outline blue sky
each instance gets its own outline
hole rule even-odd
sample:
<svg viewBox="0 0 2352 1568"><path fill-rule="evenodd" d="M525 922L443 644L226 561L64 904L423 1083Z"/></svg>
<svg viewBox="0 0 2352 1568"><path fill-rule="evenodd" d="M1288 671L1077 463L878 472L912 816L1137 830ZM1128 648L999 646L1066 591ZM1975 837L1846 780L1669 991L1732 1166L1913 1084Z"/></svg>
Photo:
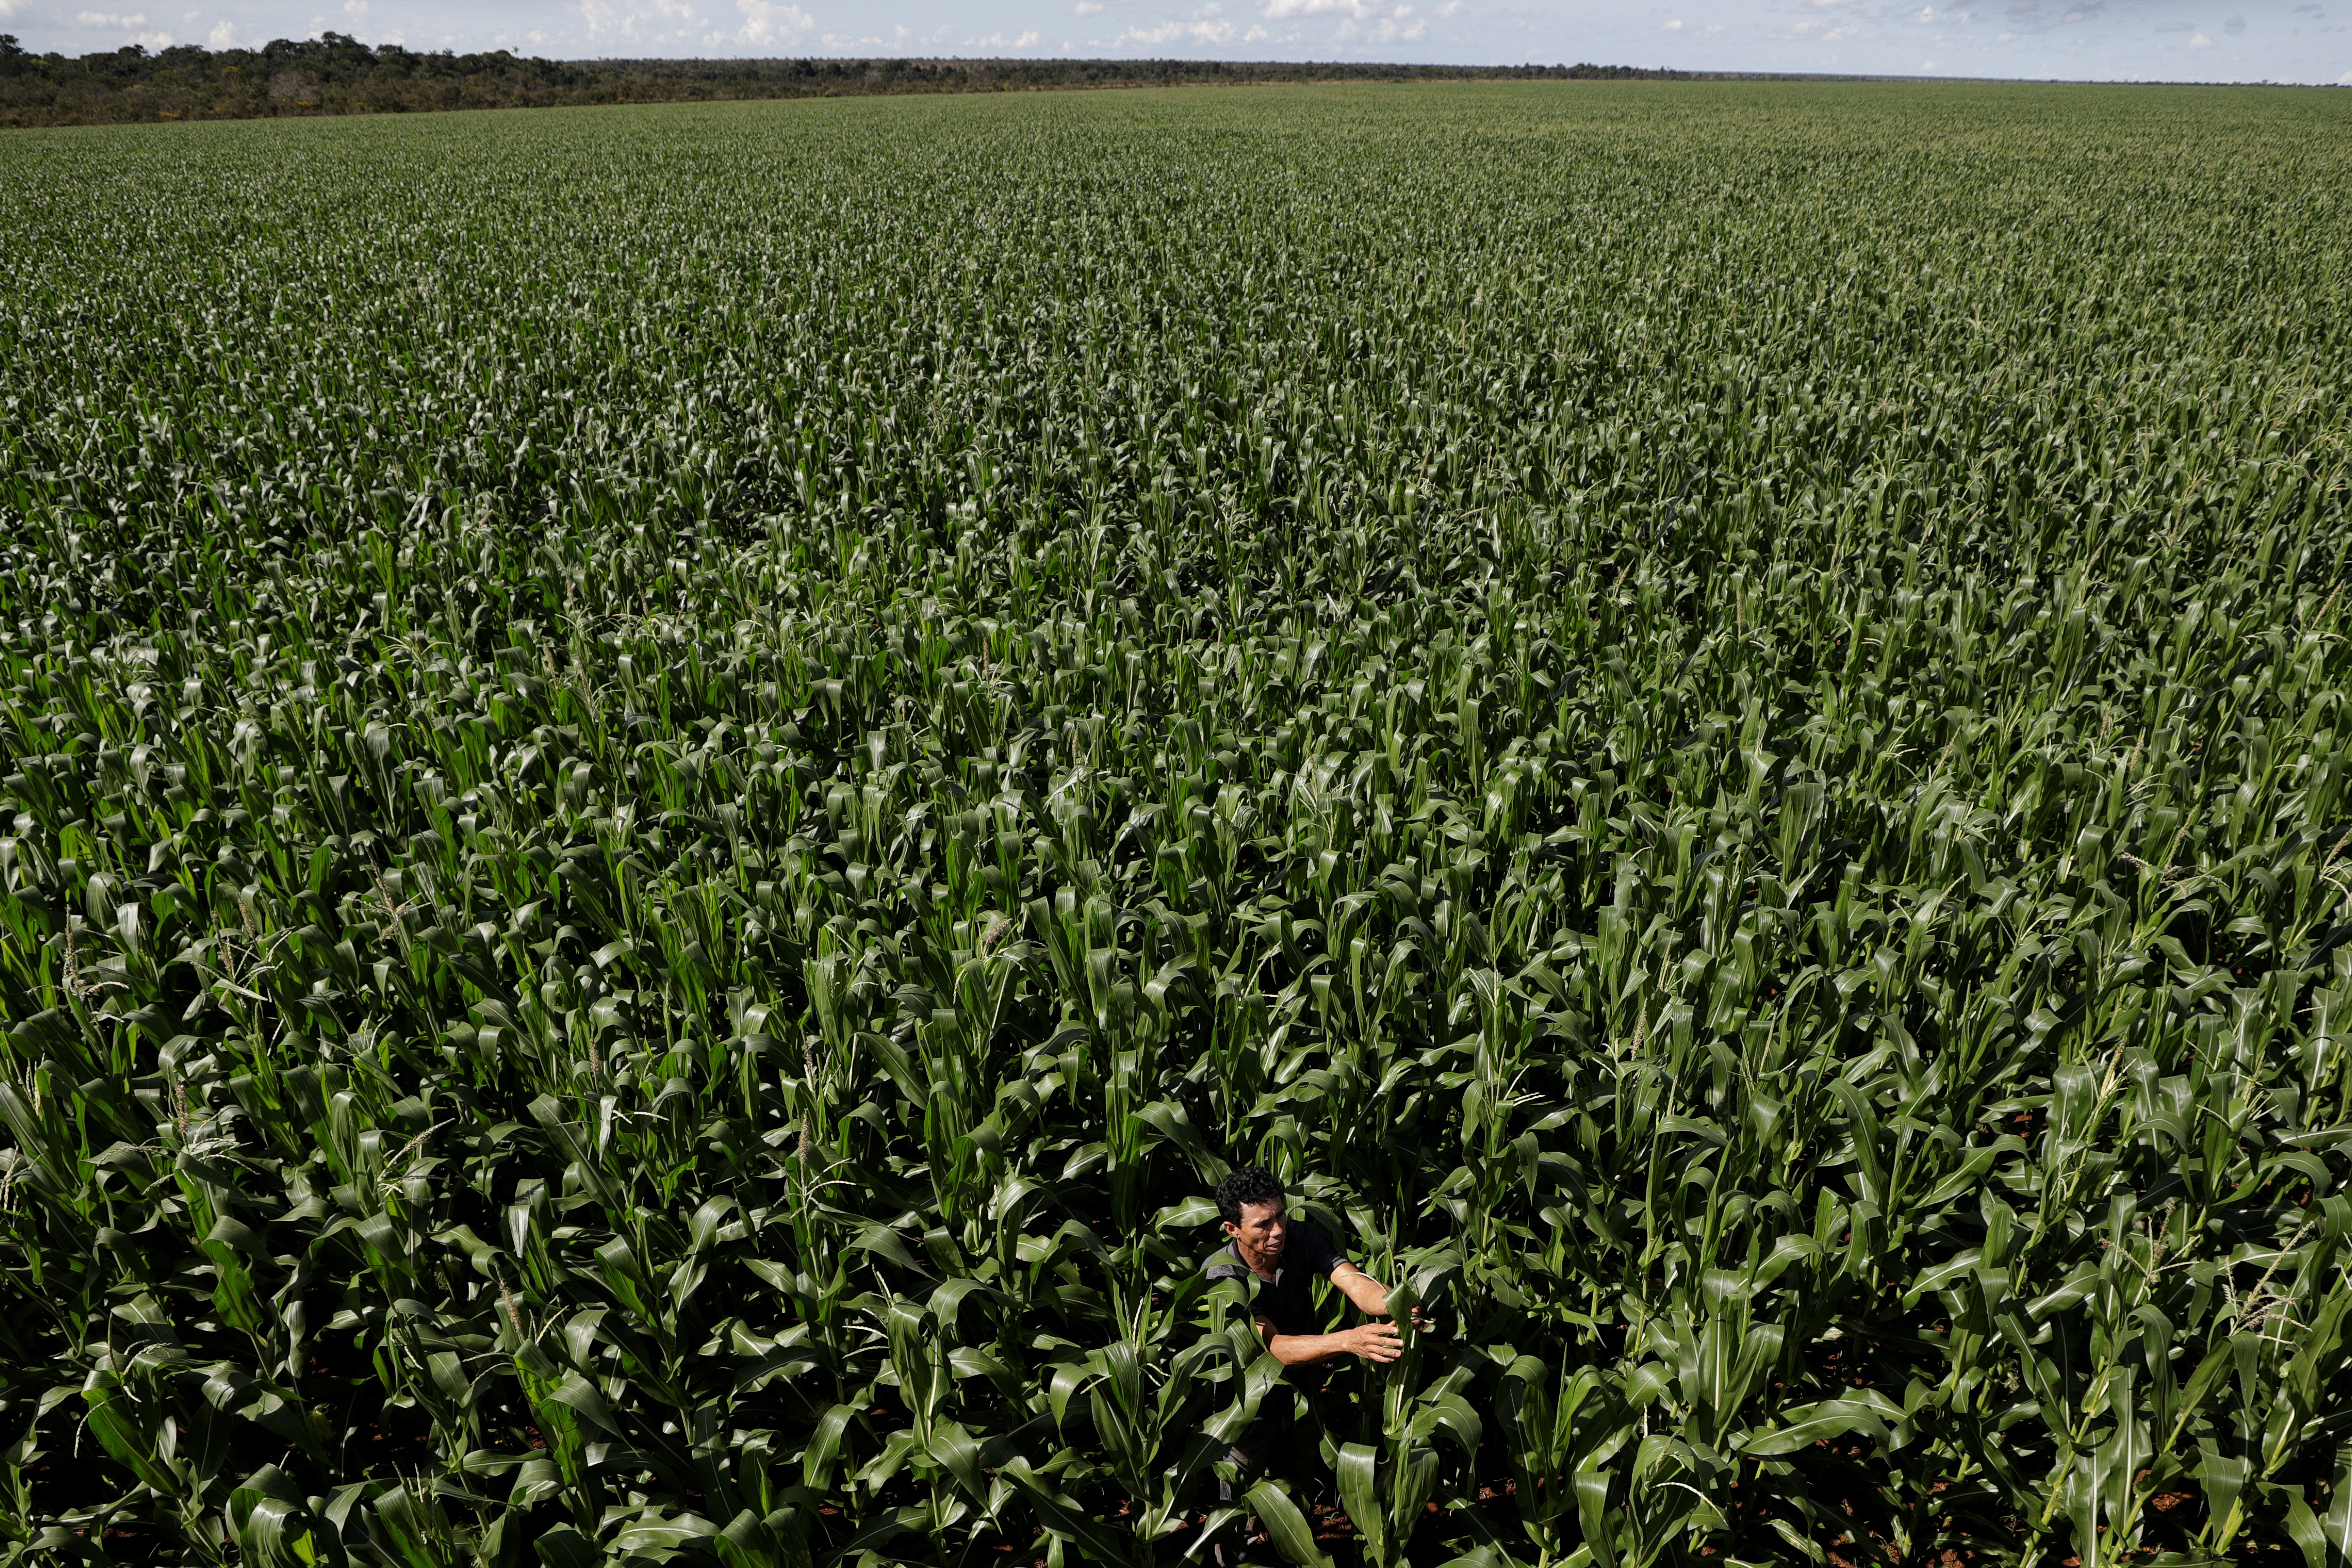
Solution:
<svg viewBox="0 0 2352 1568"><path fill-rule="evenodd" d="M560 57L650 56L946 55L1400 60L1448 63L1601 62L1706 69L1826 71L2037 78L2269 80L2352 84L2352 0L0 0L0 26L34 49L81 53L136 43L242 46L331 29L415 48L507 48Z"/></svg>

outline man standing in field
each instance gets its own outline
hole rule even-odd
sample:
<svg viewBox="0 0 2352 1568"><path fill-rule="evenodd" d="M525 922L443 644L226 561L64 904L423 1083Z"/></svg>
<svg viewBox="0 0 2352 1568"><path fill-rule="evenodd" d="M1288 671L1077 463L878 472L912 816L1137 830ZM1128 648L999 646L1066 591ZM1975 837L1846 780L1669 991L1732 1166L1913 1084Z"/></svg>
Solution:
<svg viewBox="0 0 2352 1568"><path fill-rule="evenodd" d="M1374 1322L1328 1333L1318 1332L1310 1287L1315 1277L1326 1277L1361 1312L1380 1320L1390 1317L1386 1288L1345 1257L1316 1226L1290 1218L1281 1182L1261 1167L1236 1169L1220 1183L1215 1197L1226 1244L1203 1261L1203 1272L1211 1281L1243 1280L1251 1289L1255 1325L1269 1352L1286 1367L1307 1366L1352 1354L1383 1365L1402 1355L1402 1339L1392 1322ZM1287 1385L1271 1389L1227 1458L1244 1473L1264 1469L1290 1457L1296 1422L1296 1394ZM1236 1485L1226 1482L1220 1494L1230 1501Z"/></svg>

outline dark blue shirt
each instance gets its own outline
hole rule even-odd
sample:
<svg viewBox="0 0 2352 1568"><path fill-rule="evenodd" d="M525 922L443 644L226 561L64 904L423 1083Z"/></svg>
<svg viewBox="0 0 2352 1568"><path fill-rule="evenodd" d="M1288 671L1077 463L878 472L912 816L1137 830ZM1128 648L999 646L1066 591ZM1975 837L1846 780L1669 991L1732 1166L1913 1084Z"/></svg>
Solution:
<svg viewBox="0 0 2352 1568"><path fill-rule="evenodd" d="M1212 1281L1234 1278L1254 1282L1253 1304L1255 1314L1267 1319L1277 1335L1311 1334L1318 1332L1309 1285L1314 1279L1327 1276L1347 1259L1316 1226L1293 1219L1287 1222L1284 1249L1272 1281L1257 1275L1242 1260L1235 1246L1230 1242L1203 1261L1203 1271Z"/></svg>

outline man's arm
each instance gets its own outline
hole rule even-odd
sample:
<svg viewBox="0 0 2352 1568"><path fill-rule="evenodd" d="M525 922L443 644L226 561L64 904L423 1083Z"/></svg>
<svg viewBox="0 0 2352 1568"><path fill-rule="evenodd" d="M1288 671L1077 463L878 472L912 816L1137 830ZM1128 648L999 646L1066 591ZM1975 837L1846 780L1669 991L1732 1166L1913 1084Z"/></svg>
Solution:
<svg viewBox="0 0 2352 1568"><path fill-rule="evenodd" d="M1275 1333L1271 1321L1260 1316L1255 1323L1270 1352L1286 1365L1309 1364L1351 1353L1380 1364L1396 1361L1402 1354L1402 1337L1392 1322L1377 1322L1323 1335L1286 1335ZM1386 1287L1344 1259L1331 1270L1330 1281L1360 1312L1375 1318L1388 1317Z"/></svg>
<svg viewBox="0 0 2352 1568"><path fill-rule="evenodd" d="M1350 1261L1343 1260L1332 1269L1330 1281L1360 1311L1369 1316L1390 1317L1386 1287Z"/></svg>
<svg viewBox="0 0 2352 1568"><path fill-rule="evenodd" d="M1393 1325L1383 1321L1326 1334L1282 1334L1276 1333L1270 1320L1261 1316L1255 1320L1258 1331L1274 1357L1286 1366L1314 1364L1353 1353L1379 1364L1396 1361L1403 1354L1401 1337Z"/></svg>

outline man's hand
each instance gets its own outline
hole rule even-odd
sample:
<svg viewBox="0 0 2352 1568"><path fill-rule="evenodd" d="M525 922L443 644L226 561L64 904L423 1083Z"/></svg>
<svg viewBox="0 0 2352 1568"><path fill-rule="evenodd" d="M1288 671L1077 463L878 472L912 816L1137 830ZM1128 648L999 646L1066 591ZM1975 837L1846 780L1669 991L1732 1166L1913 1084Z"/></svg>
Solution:
<svg viewBox="0 0 2352 1568"><path fill-rule="evenodd" d="M1373 1322L1328 1336L1339 1343L1334 1347L1345 1353L1356 1354L1375 1364L1384 1364L1397 1360L1404 1354L1401 1333L1391 1322Z"/></svg>
<svg viewBox="0 0 2352 1568"><path fill-rule="evenodd" d="M1387 1290L1381 1284L1351 1263L1343 1262L1332 1270L1331 1282L1356 1308L1376 1321L1328 1334L1277 1334L1270 1319L1259 1315L1255 1322L1270 1352L1286 1366L1316 1364L1339 1355L1355 1354L1378 1365L1399 1361L1404 1351L1402 1332L1391 1318ZM1416 1331L1427 1331L1435 1325L1416 1309L1409 1314L1408 1322Z"/></svg>
<svg viewBox="0 0 2352 1568"><path fill-rule="evenodd" d="M1386 1287L1351 1262L1342 1261L1331 1273L1331 1281L1360 1311L1371 1317L1393 1317ZM1410 1324L1416 1330L1426 1331L1433 1328L1435 1324L1416 1308L1410 1312Z"/></svg>

